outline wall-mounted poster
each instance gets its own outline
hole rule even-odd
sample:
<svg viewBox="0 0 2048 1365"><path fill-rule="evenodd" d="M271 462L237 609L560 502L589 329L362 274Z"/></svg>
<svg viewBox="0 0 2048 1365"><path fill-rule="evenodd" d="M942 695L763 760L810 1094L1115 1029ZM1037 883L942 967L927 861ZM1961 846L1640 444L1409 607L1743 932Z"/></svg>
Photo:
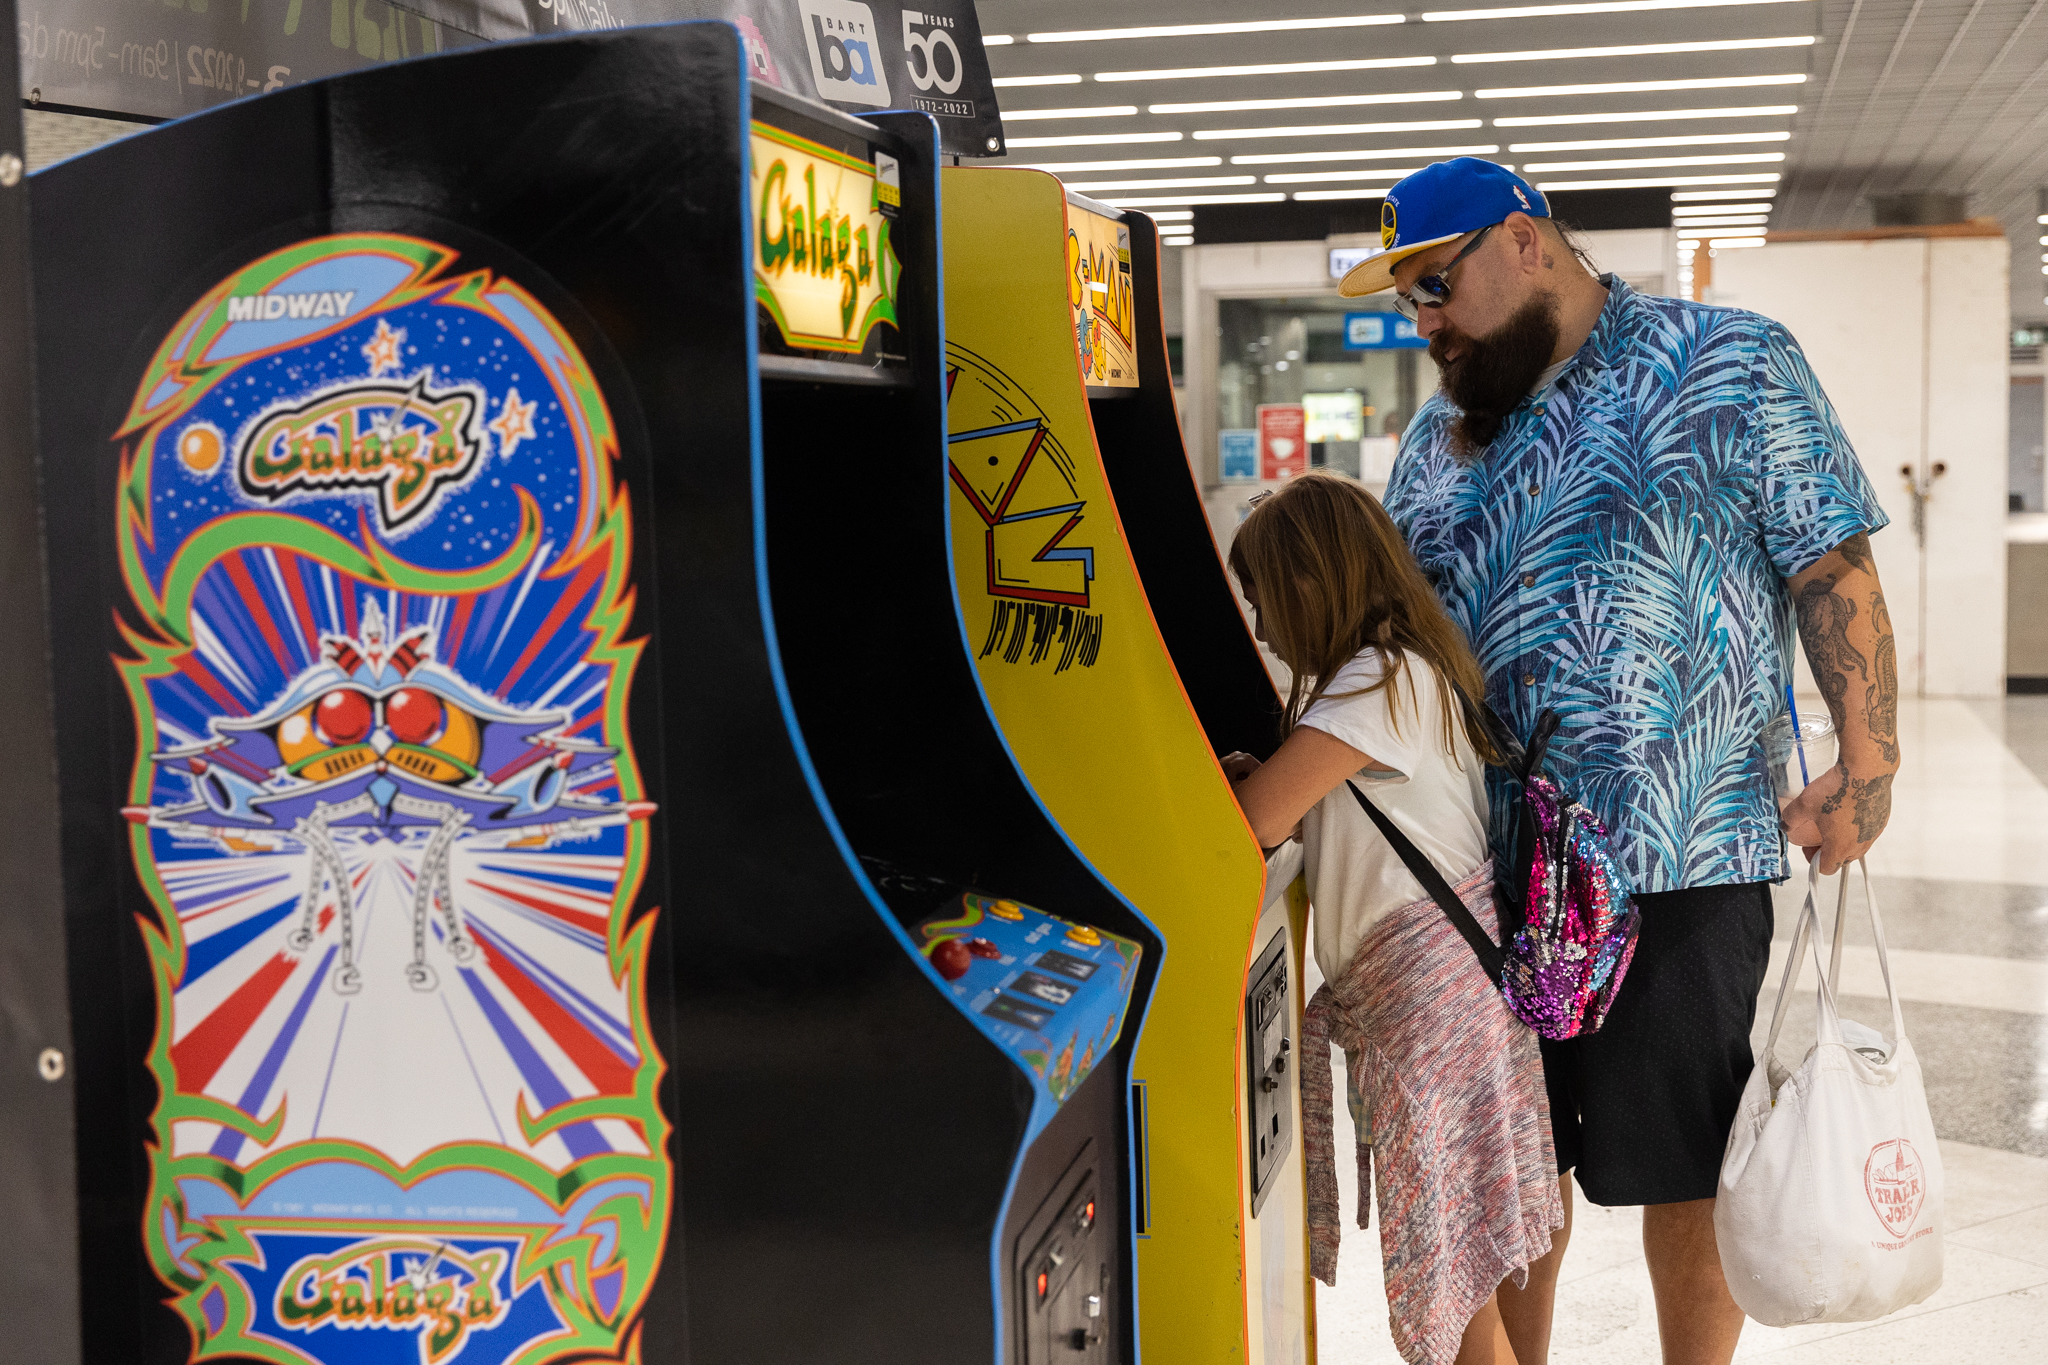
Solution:
<svg viewBox="0 0 2048 1365"><path fill-rule="evenodd" d="M647 803L626 718L639 642L623 638L631 604L629 513L609 407L590 366L541 298L508 275L420 237L358 233L308 239L250 260L206 292L163 337L119 429L118 549L133 618L117 660L139 740L126 805L135 867L156 914L141 926L157 994L147 1258L194 1336L194 1359L495 1365L633 1358L639 1309L662 1259L672 1183L643 989L652 913L632 919L647 854Z"/></svg>

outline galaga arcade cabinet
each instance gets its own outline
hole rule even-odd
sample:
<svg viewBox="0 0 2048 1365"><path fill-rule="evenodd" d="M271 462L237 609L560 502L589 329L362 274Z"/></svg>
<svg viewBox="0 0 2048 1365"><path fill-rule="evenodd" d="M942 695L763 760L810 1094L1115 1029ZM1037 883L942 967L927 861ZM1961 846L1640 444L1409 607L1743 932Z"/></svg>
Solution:
<svg viewBox="0 0 2048 1365"><path fill-rule="evenodd" d="M1139 1339L1147 1361L1294 1364L1314 1359L1296 1060L1306 906L1286 852L1268 869L1216 759L1232 749L1268 754L1276 742L1277 699L1232 600L1180 443L1160 314L1157 231L1149 220L1067 193L1054 177L1024 169L954 168L941 172L945 228L949 445L954 568L970 646L995 715L1038 795L1092 865L1162 931L1169 944L1131 1075L1136 1134Z"/></svg>
<svg viewBox="0 0 2048 1365"><path fill-rule="evenodd" d="M1162 951L1159 936L1076 855L1027 788L984 702L950 586L934 125L921 113L859 120L750 86L737 30L710 22L514 44L356 73L169 124L46 171L33 181L40 443L67 934L44 961L70 974L86 1361L498 1365L556 1362L1130 1361L1129 1056Z"/></svg>

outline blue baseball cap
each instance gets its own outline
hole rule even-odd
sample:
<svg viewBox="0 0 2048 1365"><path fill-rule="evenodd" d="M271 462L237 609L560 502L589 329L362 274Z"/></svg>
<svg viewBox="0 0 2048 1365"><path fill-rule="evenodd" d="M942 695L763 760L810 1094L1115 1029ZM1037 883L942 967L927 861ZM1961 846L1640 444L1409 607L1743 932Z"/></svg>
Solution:
<svg viewBox="0 0 2048 1365"><path fill-rule="evenodd" d="M1340 283L1339 294L1348 297L1367 295L1394 287L1393 267L1403 259L1471 232L1500 222L1516 211L1540 218L1551 216L1546 199L1533 186L1501 165L1466 155L1426 166L1393 185L1383 200L1381 230L1382 251L1349 270Z"/></svg>

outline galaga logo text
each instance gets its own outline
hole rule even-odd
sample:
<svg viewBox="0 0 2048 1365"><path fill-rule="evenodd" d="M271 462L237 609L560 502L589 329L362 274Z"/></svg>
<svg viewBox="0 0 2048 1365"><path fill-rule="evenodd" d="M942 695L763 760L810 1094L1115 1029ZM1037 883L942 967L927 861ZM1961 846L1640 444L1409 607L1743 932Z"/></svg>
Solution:
<svg viewBox="0 0 2048 1365"><path fill-rule="evenodd" d="M475 473L484 449L480 419L486 396L475 386L435 389L424 372L409 384L378 382L345 384L316 394L310 401L267 415L243 441L237 464L242 490L252 498L272 502L306 489L373 489L383 529L398 530L430 507L443 487L462 483Z"/></svg>

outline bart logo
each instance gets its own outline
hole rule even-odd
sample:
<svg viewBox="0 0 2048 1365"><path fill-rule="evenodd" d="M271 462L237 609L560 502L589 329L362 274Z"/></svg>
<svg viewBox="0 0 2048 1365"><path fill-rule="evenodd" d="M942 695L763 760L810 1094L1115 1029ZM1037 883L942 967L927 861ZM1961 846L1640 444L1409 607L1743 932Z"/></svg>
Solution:
<svg viewBox="0 0 2048 1365"><path fill-rule="evenodd" d="M798 0L804 35L817 92L821 99L879 107L887 106L891 99L886 76L878 64L879 50L877 29L869 7L854 0Z"/></svg>
<svg viewBox="0 0 2048 1365"><path fill-rule="evenodd" d="M1392 197L1383 201L1381 229L1382 250L1392 249L1396 238L1396 205Z"/></svg>

